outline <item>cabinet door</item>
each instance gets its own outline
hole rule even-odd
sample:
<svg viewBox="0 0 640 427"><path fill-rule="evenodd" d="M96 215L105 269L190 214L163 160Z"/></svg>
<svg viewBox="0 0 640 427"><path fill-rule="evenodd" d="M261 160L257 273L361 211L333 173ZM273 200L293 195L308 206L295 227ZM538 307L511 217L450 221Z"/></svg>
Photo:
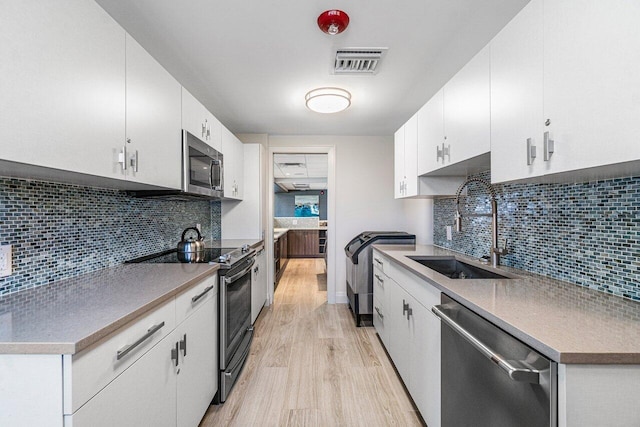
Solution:
<svg viewBox="0 0 640 427"><path fill-rule="evenodd" d="M385 302L387 298L385 283L387 279L383 272L378 267L374 265L373 276L374 311L373 314L373 324L385 347L389 346L388 330L385 328L387 315Z"/></svg>
<svg viewBox="0 0 640 427"><path fill-rule="evenodd" d="M184 88L182 88L182 128L208 144L217 151L221 151L221 124L193 95Z"/></svg>
<svg viewBox="0 0 640 427"><path fill-rule="evenodd" d="M252 325L255 321L266 302L267 296L266 261L266 255L264 250L261 250L256 257L256 261L252 273L252 285L251 294L252 300L251 309Z"/></svg>
<svg viewBox="0 0 640 427"><path fill-rule="evenodd" d="M397 130L394 135L394 195L395 199L404 197L405 174L404 167L404 148L405 130L403 126Z"/></svg>
<svg viewBox="0 0 640 427"><path fill-rule="evenodd" d="M491 168L492 182L502 182L542 175L546 172L542 154L543 142L542 138L543 126L543 8L542 0L532 0L494 39L491 45ZM536 158L527 165L527 139L536 147Z"/></svg>
<svg viewBox="0 0 640 427"><path fill-rule="evenodd" d="M177 375L177 426L197 426L200 422L211 402L217 389L218 368L217 349L217 299L209 299L181 324L176 328L178 342L186 342L185 349L180 349L180 363Z"/></svg>
<svg viewBox="0 0 640 427"><path fill-rule="evenodd" d="M417 149L418 165L418 175L422 175L438 168L442 166L444 161L441 153L444 140L444 121L443 90L441 89L418 111L418 145Z"/></svg>
<svg viewBox="0 0 640 427"><path fill-rule="evenodd" d="M106 177L124 178L117 158L125 140L125 31L102 9L95 2L79 0L61 0L54 2L34 2L30 1L8 2L3 3L0 30L0 98L0 158L7 160Z"/></svg>
<svg viewBox="0 0 640 427"><path fill-rule="evenodd" d="M182 154L181 133L181 86L162 66L128 34L126 40L126 130L127 146L130 162L128 170L128 179L142 183L177 189L181 188L181 164L180 159Z"/></svg>
<svg viewBox="0 0 640 427"><path fill-rule="evenodd" d="M399 374L408 388L410 381L410 356L409 349L410 343L409 326L407 317L404 308L409 302L409 295L396 283L391 279L386 282L387 288L386 293L388 297L388 302L385 306L386 311L385 320L387 320L385 326L389 339L389 344L387 349Z"/></svg>
<svg viewBox="0 0 640 427"><path fill-rule="evenodd" d="M224 197L227 199L241 200L241 185L243 181L243 176L244 172L243 167L244 153L241 142L225 127L221 126L221 149L224 156Z"/></svg>
<svg viewBox="0 0 640 427"><path fill-rule="evenodd" d="M549 119L550 125L544 128L555 142L555 149L549 161L550 172L555 173L640 159L640 144L638 140L640 129L640 82L638 75L640 63L640 2L633 1L606 2L595 0L567 0L563 1L544 1L544 120Z"/></svg>
<svg viewBox="0 0 640 427"><path fill-rule="evenodd" d="M144 426L176 426L176 368L174 362L171 358L171 350L175 348L176 334L171 334L166 337L72 415L65 416L65 426L69 423L75 427Z"/></svg>
<svg viewBox="0 0 640 427"><path fill-rule="evenodd" d="M440 303L440 298L435 296L440 294L428 284L421 284L433 289L434 297L427 301L422 301L426 306L422 305L412 298L411 303L412 314L410 318L410 379L409 390L414 401L428 426L433 427L440 426L441 421L440 412L440 394L441 390L440 371L440 323L429 311L432 306Z"/></svg>
<svg viewBox="0 0 640 427"><path fill-rule="evenodd" d="M475 157L490 151L490 52L489 47L485 47L460 70L444 87L444 114L445 146L450 146L449 156L445 156L445 164L455 163Z"/></svg>
<svg viewBox="0 0 640 427"><path fill-rule="evenodd" d="M418 114L416 113L404 125L405 130L404 147L404 171L406 186L404 196L407 197L418 196L418 173L417 169L418 141Z"/></svg>

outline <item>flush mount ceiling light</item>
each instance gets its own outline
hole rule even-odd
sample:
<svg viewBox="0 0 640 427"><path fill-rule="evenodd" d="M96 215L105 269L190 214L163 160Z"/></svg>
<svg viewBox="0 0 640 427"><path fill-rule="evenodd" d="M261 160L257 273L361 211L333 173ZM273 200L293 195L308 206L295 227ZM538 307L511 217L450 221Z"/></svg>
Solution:
<svg viewBox="0 0 640 427"><path fill-rule="evenodd" d="M347 27L349 23L349 16L344 12L340 10L326 10L318 17L317 22L320 29L324 32L330 35L335 35L340 33L344 31Z"/></svg>
<svg viewBox="0 0 640 427"><path fill-rule="evenodd" d="M314 89L305 95L306 106L312 111L320 113L336 113L344 110L350 106L351 102L351 93L341 88L329 87L324 87L322 88Z"/></svg>

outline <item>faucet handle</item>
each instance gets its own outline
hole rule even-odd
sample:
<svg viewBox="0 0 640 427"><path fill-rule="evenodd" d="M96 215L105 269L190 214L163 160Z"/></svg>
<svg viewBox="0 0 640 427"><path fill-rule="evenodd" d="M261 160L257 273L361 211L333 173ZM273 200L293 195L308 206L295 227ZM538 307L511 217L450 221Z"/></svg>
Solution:
<svg viewBox="0 0 640 427"><path fill-rule="evenodd" d="M500 255L505 255L509 253L508 248L507 250L508 243L508 239L505 239L505 241L504 245L502 249L498 247L494 249L495 253L499 254Z"/></svg>

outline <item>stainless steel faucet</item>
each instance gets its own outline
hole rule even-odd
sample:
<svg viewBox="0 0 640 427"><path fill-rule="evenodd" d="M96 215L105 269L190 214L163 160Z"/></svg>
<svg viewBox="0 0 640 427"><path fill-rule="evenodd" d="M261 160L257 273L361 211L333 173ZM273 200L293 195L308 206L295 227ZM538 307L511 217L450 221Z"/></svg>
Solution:
<svg viewBox="0 0 640 427"><path fill-rule="evenodd" d="M505 240L505 246L501 250L498 246L498 230L497 207L497 199L495 191L490 183L480 178L468 178L458 189L456 195L456 204L455 225L457 233L462 231L462 217L459 206L461 191L470 183L475 182L483 185L489 192L491 196L491 214L464 214L468 217L492 217L492 244L490 256L493 267L497 267L500 263L500 256L508 254L507 245L507 240Z"/></svg>

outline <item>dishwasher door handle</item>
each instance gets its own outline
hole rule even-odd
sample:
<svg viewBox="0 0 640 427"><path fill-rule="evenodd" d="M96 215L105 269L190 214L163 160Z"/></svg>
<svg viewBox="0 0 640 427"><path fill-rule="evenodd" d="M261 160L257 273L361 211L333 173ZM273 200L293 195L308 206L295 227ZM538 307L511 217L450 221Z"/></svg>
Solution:
<svg viewBox="0 0 640 427"><path fill-rule="evenodd" d="M482 354L503 370L513 381L524 382L535 384L539 384L540 380L540 371L534 369L524 368L514 366L514 363L520 365L524 362L506 360L474 336L441 310L439 306L433 306L431 310L442 322L451 328L466 340Z"/></svg>

